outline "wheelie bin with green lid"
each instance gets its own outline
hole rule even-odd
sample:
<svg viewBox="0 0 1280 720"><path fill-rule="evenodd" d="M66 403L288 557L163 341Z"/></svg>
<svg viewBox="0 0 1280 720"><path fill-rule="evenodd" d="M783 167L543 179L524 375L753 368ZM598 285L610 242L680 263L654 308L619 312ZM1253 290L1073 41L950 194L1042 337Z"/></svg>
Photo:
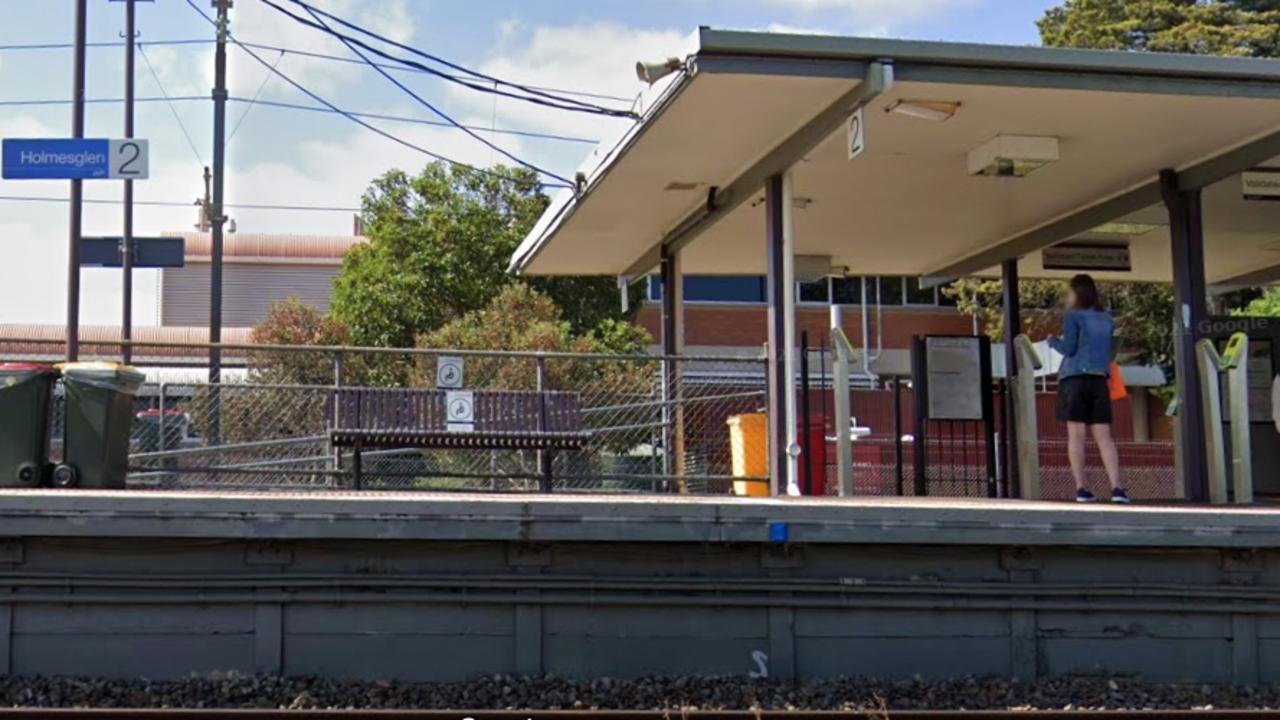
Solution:
<svg viewBox="0 0 1280 720"><path fill-rule="evenodd" d="M50 438L50 413L53 389L58 373L54 367L35 364L8 363L0 365L0 487L39 487L48 476L48 454Z"/></svg>
<svg viewBox="0 0 1280 720"><path fill-rule="evenodd" d="M133 400L145 379L144 375L132 368L112 363L69 363L59 366L63 374L66 400L63 461L53 469L52 482L57 487L79 487L97 489L123 489L127 473L131 427L134 417Z"/></svg>

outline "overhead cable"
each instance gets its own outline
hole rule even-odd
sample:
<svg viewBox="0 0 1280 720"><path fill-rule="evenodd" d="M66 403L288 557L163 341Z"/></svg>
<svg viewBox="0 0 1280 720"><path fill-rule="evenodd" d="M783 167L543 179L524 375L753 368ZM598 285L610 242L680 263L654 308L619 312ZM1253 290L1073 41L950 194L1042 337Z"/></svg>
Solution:
<svg viewBox="0 0 1280 720"><path fill-rule="evenodd" d="M229 40L261 65L269 69L278 77L313 100L342 115L353 122L389 140L439 161L452 165L473 170L478 173L497 179L507 181L512 180L511 176L452 159L439 153L427 149L396 136L340 108L302 85L278 69L273 68L268 62L252 50L239 43L237 39L229 34ZM205 21L216 28L217 24L192 0L186 0L187 4ZM570 184L555 182L543 182L546 187L554 187L573 188Z"/></svg>
<svg viewBox="0 0 1280 720"><path fill-rule="evenodd" d="M516 84L476 72L398 42L389 39L297 0L289 0L295 4L312 10L345 26L393 46L451 68L465 72L484 82L473 81L453 75L413 60L396 56L357 38L339 32L322 24L294 14L272 3L267 3L275 9L301 24L326 33L340 40L349 41L382 58L414 68L481 93L492 94L542 106L566 111L638 120L638 115L631 109L624 110L597 105ZM490 85L511 88L517 91L503 90Z"/></svg>
<svg viewBox="0 0 1280 720"><path fill-rule="evenodd" d="M385 70L372 65L371 61L350 41L343 39L344 45L354 54L372 67L377 72L410 97L434 113L455 128L511 161L525 168L560 181L568 185L572 184L569 179L540 167L521 158L478 134L460 123L406 86ZM321 25L328 29L328 27L313 10L308 9L308 13ZM270 6L281 9L270 0L261 0Z"/></svg>

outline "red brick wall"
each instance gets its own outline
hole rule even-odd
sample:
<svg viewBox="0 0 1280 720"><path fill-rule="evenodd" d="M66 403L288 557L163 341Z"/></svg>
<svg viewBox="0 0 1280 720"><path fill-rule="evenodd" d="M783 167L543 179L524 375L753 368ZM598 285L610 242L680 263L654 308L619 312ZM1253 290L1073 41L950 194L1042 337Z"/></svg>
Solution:
<svg viewBox="0 0 1280 720"><path fill-rule="evenodd" d="M686 344L706 346L762 346L767 340L766 310L763 306L687 304L685 308ZM909 350L911 338L916 335L970 334L973 329L972 320L950 308L926 309L885 309L883 316L885 348ZM797 332L807 330L815 346L819 344L818 338L829 329L829 313L824 309L799 308ZM639 311L637 320L659 343L661 336L660 307L655 303L649 303ZM855 346L861 343L861 313L855 308L845 308L845 328L850 340ZM875 318L873 314L871 328L873 342L876 334Z"/></svg>

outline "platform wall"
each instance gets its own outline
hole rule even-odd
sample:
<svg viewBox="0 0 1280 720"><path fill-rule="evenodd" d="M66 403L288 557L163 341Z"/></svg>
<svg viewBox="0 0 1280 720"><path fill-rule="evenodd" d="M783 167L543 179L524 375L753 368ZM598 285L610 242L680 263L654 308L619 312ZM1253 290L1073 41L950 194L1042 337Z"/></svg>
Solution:
<svg viewBox="0 0 1280 720"><path fill-rule="evenodd" d="M142 538L25 538L0 542L0 674L168 678L217 671L416 681L453 681L498 673L620 677L650 674L747 674L765 671L777 678L1015 676L1025 680L1076 672L1132 673L1153 681L1280 682L1280 555L1275 551L1052 547L703 544L699 543L556 543L359 540L266 541Z"/></svg>

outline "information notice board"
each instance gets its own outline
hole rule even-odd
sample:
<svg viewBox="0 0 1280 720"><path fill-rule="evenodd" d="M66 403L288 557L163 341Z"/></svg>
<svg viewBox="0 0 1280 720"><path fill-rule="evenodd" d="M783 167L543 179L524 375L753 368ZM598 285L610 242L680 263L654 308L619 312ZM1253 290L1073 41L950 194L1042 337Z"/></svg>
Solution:
<svg viewBox="0 0 1280 720"><path fill-rule="evenodd" d="M925 353L928 418L935 420L962 420L981 421L985 416L983 397L982 337L927 337L925 341Z"/></svg>

